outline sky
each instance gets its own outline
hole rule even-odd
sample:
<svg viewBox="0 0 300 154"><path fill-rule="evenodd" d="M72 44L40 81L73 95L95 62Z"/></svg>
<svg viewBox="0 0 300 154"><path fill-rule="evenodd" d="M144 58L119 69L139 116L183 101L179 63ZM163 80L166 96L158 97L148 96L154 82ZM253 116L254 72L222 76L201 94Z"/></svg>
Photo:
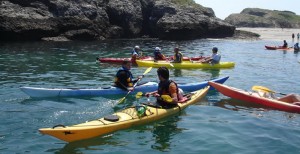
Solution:
<svg viewBox="0 0 300 154"><path fill-rule="evenodd" d="M248 8L258 8L272 10L276 10L285 11L285 10L294 12L298 15L300 15L300 0L193 0L197 3L200 4L205 7L209 7L213 9L215 13L215 15L219 18L224 19L233 13L240 13L243 9Z"/></svg>

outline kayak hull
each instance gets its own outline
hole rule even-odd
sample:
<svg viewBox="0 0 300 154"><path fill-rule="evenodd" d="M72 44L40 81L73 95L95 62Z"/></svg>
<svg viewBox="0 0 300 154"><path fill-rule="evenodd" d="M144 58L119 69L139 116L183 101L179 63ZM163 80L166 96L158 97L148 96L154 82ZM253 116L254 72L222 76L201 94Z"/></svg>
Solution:
<svg viewBox="0 0 300 154"><path fill-rule="evenodd" d="M268 50L283 50L287 51L291 50L292 52L293 48L284 47L280 46L269 46L265 45L265 48Z"/></svg>
<svg viewBox="0 0 300 154"><path fill-rule="evenodd" d="M129 128L140 125L145 124L156 121L165 117L173 115L179 112L188 106L197 102L205 96L209 90L209 86L208 86L200 90L193 92L189 100L183 103L178 103L178 106L169 109L159 108L152 106L142 105L147 107L146 111L144 116L140 117L137 116L137 112L135 107L130 107L121 111L114 113L113 115L118 117L117 121L112 121L102 118L75 125L69 126L64 126L60 125L56 127L50 128L43 128L39 129L40 133L52 136L64 141L68 142L72 142L91 138L100 136L120 130Z"/></svg>
<svg viewBox="0 0 300 154"><path fill-rule="evenodd" d="M300 113L300 106L280 101L274 99L268 98L263 97L254 92L250 92L232 87L213 82L209 82L209 85L213 87L221 93L226 96L236 99L253 103L259 104L272 108L283 111Z"/></svg>
<svg viewBox="0 0 300 154"><path fill-rule="evenodd" d="M121 64L122 63L126 60L128 60L134 63L135 64L136 64L135 60L134 62L130 59L132 58L97 58L98 61L102 63L117 63ZM191 61L189 60L197 61L206 57L198 56L200 57L183 57L183 60L186 61ZM153 61L155 60L151 57L147 56L148 57L143 57L139 60ZM174 59L172 58L174 57L170 57L170 60Z"/></svg>
<svg viewBox="0 0 300 154"><path fill-rule="evenodd" d="M157 68L162 67L172 68L179 69L192 69L196 68L209 69L216 69L227 68L231 68L235 66L235 63L233 62L220 62L219 64L201 63L186 61L181 62L183 63L175 63L159 61L157 62L152 61L136 60L137 65L140 67L153 67Z"/></svg>
<svg viewBox="0 0 300 154"><path fill-rule="evenodd" d="M85 96L94 97L99 96L118 95L126 95L127 91L121 89L116 87L98 88L93 89L73 88L48 88L28 87L20 87L21 91L22 91L28 95L33 98L37 98L56 97L81 97ZM178 87L187 92L194 91L202 88L208 85L208 81L204 81L202 82L194 83L182 84L178 84ZM138 86L136 86L134 91L131 92L131 94L135 94L138 92L143 92L143 93L157 90L158 84L159 83L153 82L148 82L148 83ZM220 83L223 83L230 77L228 76L224 77L211 80L212 81Z"/></svg>

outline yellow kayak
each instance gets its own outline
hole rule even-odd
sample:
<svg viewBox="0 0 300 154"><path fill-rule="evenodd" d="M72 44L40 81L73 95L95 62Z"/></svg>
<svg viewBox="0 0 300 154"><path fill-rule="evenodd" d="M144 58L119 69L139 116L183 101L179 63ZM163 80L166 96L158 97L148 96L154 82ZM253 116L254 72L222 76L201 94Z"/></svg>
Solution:
<svg viewBox="0 0 300 154"><path fill-rule="evenodd" d="M163 118L177 113L179 112L188 106L197 102L205 96L209 89L209 85L207 87L191 93L186 96L186 101L182 103L177 103L179 104L174 107L166 109L156 106L151 103L142 103L141 105L137 106L130 107L120 111L108 116L98 119L79 124L68 126L58 125L51 128L42 128L38 130L43 134L46 134L57 138L67 142L71 142L95 137L114 132L120 130L125 129L139 125L146 124ZM142 115L138 115L138 110L141 108L146 109Z"/></svg>
<svg viewBox="0 0 300 154"><path fill-rule="evenodd" d="M194 62L188 61L184 61L181 63L173 63L166 61L158 61L156 62L152 61L136 60L137 65L140 67L154 67L156 68L164 66L165 67L170 68L187 69L199 68L210 69L228 68L231 68L235 66L235 63L233 62L220 62L219 64L201 63Z"/></svg>

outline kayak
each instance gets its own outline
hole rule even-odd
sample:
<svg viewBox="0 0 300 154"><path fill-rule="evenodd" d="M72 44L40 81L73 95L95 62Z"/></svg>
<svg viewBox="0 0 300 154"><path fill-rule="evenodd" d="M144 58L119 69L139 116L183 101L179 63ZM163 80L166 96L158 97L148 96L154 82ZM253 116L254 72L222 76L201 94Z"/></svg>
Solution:
<svg viewBox="0 0 300 154"><path fill-rule="evenodd" d="M123 95L127 94L128 91L123 90L119 88L111 86L112 87L105 87L92 89L84 88L50 88L28 87L20 87L21 91L22 91L28 95L33 98L54 97L70 97L95 96L93 97L97 96L118 95ZM187 92L194 91L202 88L208 85L208 81L204 81L202 82L192 83L182 84L178 84L178 87ZM134 91L131 92L131 94L135 94L138 92L149 92L157 90L158 84L159 83L153 82L147 82L147 83L136 86ZM220 83L223 83L230 77L228 76L224 77L211 80L212 81Z"/></svg>
<svg viewBox="0 0 300 154"><path fill-rule="evenodd" d="M142 103L138 105L131 107L125 109L114 113L114 114L106 116L102 118L86 122L79 124L69 126L59 125L49 128L43 128L39 129L40 133L52 136L64 141L68 142L72 142L87 139L96 137L111 133L120 130L126 129L140 125L145 124L159 120L165 117L173 115L179 112L184 109L188 106L197 102L203 98L207 93L210 87L208 86L204 88L191 93L185 97L185 102L179 103L173 107L169 108L164 108L153 103L148 102L146 103ZM141 109L146 111L142 114L138 113Z"/></svg>
<svg viewBox="0 0 300 154"><path fill-rule="evenodd" d="M120 65L123 61L128 60L130 61L135 64L135 62L132 62L131 59L132 58L107 58L109 57L105 58L98 58L100 57L96 58L99 62L104 63L120 63ZM189 60L197 61L206 57L200 56L198 57L183 57L183 60L186 61L191 61ZM153 57L145 56L147 57L143 57L139 60L154 61ZM171 57L170 58L169 56L168 61L173 60L173 56Z"/></svg>
<svg viewBox="0 0 300 154"><path fill-rule="evenodd" d="M235 66L235 63L233 62L221 62L218 64L203 63L197 62L184 61L181 63L173 63L169 62L159 61L156 62L152 61L136 60L137 65L140 67L156 67L154 68L163 67L179 69L191 69L195 68L212 69L229 68L231 68Z"/></svg>
<svg viewBox="0 0 300 154"><path fill-rule="evenodd" d="M300 113L300 106L289 103L288 103L271 98L268 97L266 98L264 93L248 91L243 90L228 86L213 82L208 82L210 86L214 87L217 90L224 95L232 98L248 102L260 104L268 107L283 111L291 112L295 112Z"/></svg>
<svg viewBox="0 0 300 154"><path fill-rule="evenodd" d="M293 50L293 48L289 47L275 46L269 46L265 45L265 48L268 50Z"/></svg>

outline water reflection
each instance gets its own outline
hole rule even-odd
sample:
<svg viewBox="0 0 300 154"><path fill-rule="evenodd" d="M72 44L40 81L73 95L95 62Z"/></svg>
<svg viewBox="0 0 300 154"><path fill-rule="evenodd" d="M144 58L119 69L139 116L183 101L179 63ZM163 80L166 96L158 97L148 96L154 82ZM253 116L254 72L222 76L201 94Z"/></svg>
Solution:
<svg viewBox="0 0 300 154"><path fill-rule="evenodd" d="M176 69L172 70L174 71L174 76L177 77L181 77L182 75L182 70L180 69Z"/></svg>
<svg viewBox="0 0 300 154"><path fill-rule="evenodd" d="M219 78L220 74L220 69L205 69L202 71L209 73L207 74L211 74L211 79L218 78Z"/></svg>
<svg viewBox="0 0 300 154"><path fill-rule="evenodd" d="M226 109L236 111L243 110L250 111L255 110L259 111L263 111L267 110L265 109L266 107L262 105L254 103L242 101L240 100L230 98L228 99L222 99L216 103L216 106Z"/></svg>
<svg viewBox="0 0 300 154"><path fill-rule="evenodd" d="M173 117L169 119L158 123L154 125L153 132L153 136L155 139L155 144L151 145L151 148L159 151L166 152L171 150L172 139L174 139L171 137L182 132L183 129L178 128L177 125L178 120L179 122L179 117L177 116L173 116Z"/></svg>

